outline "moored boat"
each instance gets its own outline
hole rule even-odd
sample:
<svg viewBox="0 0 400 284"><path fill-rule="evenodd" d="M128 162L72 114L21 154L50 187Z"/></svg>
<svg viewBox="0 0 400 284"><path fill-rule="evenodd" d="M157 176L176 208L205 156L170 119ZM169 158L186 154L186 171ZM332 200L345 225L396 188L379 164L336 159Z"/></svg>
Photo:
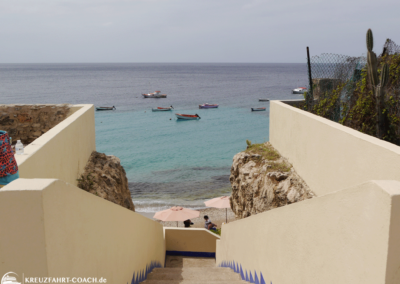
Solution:
<svg viewBox="0 0 400 284"><path fill-rule="evenodd" d="M180 114L176 113L175 116L176 114L177 119L188 120L196 120L201 118L197 115L199 114L192 115L184 114Z"/></svg>
<svg viewBox="0 0 400 284"><path fill-rule="evenodd" d="M264 107L262 108L251 108L251 111L266 111L266 108Z"/></svg>
<svg viewBox="0 0 400 284"><path fill-rule="evenodd" d="M206 104L199 105L199 109L203 109L214 108L218 108L219 105L217 104L212 104L204 103Z"/></svg>
<svg viewBox="0 0 400 284"><path fill-rule="evenodd" d="M156 92L146 94L142 94L143 97L146 98L165 98L168 96L165 94L161 94L161 91L154 91Z"/></svg>
<svg viewBox="0 0 400 284"><path fill-rule="evenodd" d="M170 107L166 108L158 107L154 109L154 107L152 110L153 112L158 111L171 111L173 108L172 104Z"/></svg>
<svg viewBox="0 0 400 284"><path fill-rule="evenodd" d="M116 110L116 107L114 106L110 107L96 107L96 111L100 111L111 110Z"/></svg>
<svg viewBox="0 0 400 284"><path fill-rule="evenodd" d="M260 98L259 101L261 102L265 102L270 100L268 99L264 99Z"/></svg>
<svg viewBox="0 0 400 284"><path fill-rule="evenodd" d="M308 88L302 87L294 89L292 91L293 94L304 94L305 91L306 93L307 89Z"/></svg>

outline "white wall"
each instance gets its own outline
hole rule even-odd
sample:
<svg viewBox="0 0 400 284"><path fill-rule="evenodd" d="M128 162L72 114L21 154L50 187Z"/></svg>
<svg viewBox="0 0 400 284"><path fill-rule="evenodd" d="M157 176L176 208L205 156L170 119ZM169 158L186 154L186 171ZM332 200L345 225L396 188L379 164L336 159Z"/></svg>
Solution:
<svg viewBox="0 0 400 284"><path fill-rule="evenodd" d="M400 147L373 137L318 116L312 114L278 101L271 101L270 108L270 142L294 167L298 173L306 182L315 193L319 196L374 179L381 179L400 180Z"/></svg>
<svg viewBox="0 0 400 284"><path fill-rule="evenodd" d="M215 253L216 249L216 242L220 237L206 229L202 228L177 228L169 227L164 229L166 244L166 251L197 252L202 252Z"/></svg>
<svg viewBox="0 0 400 284"><path fill-rule="evenodd" d="M107 279L107 283L131 283L133 274L144 270L153 262L163 266L165 259L165 248L162 225L127 209L82 190L63 181L51 179L19 179L3 188L0 193L0 275L12 271L24 276L41 277L47 276L56 277L103 277Z"/></svg>
<svg viewBox="0 0 400 284"><path fill-rule="evenodd" d="M244 273L252 273L253 280L256 272L259 281L262 273L265 283L291 284L296 283L312 283L335 284L340 283L363 284L400 284L400 181L371 181L361 185L265 212L254 216L223 225L221 241L217 241L217 265L231 266L233 261L242 266Z"/></svg>
<svg viewBox="0 0 400 284"><path fill-rule="evenodd" d="M25 155L15 155L19 169L20 178L49 178L60 179L76 185L78 177L82 174L88 160L92 152L96 150L95 137L95 130L94 105L73 105L71 112L73 113L57 125L25 147Z"/></svg>

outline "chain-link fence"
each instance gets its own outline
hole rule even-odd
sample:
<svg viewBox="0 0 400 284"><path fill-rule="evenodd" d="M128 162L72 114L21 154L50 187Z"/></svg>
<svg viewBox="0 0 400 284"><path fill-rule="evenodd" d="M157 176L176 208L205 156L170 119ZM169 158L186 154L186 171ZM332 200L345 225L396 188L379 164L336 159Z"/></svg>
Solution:
<svg viewBox="0 0 400 284"><path fill-rule="evenodd" d="M384 55L389 55L400 54L400 46L398 45L390 39L387 39L384 45L383 50L381 56L382 57Z"/></svg>
<svg viewBox="0 0 400 284"><path fill-rule="evenodd" d="M375 109L376 103L376 99L374 95L374 87L369 83L369 79L367 75L367 58L364 56L356 57L334 54L323 54L318 56L314 56L310 58L311 75L311 86L308 86L308 90L305 101L301 108L334 121L338 122L363 132L373 135L375 127L376 113ZM390 66L388 83L385 88L385 103L384 110L388 129L386 135L383 139L400 145L400 46L388 38L384 45L381 53L377 52L378 60L378 73L384 62Z"/></svg>
<svg viewBox="0 0 400 284"><path fill-rule="evenodd" d="M330 120L339 121L343 114L343 104L347 104L350 100L351 95L356 83L361 79L361 73L366 64L366 57L354 57L336 54L323 54L318 56L314 56L310 58L311 69L312 87L308 86L309 94L313 99L309 100L308 109L314 108L315 104L331 96L334 90L340 89L341 90L340 94L335 94L337 98L334 105L331 106L331 113L329 116Z"/></svg>

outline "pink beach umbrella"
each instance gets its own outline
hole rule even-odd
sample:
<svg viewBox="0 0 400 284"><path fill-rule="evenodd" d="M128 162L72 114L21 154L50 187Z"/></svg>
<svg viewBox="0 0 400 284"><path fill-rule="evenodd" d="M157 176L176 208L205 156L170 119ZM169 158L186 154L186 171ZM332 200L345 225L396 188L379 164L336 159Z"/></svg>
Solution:
<svg viewBox="0 0 400 284"><path fill-rule="evenodd" d="M226 224L227 222L227 208L230 208L230 196L224 196L220 197L214 198L205 202L204 202L207 207L222 208L226 208Z"/></svg>
<svg viewBox="0 0 400 284"><path fill-rule="evenodd" d="M199 217L200 213L201 212L197 211L177 206L174 206L169 209L157 212L155 214L152 218L158 219L164 221L177 221L177 228L178 226L178 221L185 221L185 220Z"/></svg>

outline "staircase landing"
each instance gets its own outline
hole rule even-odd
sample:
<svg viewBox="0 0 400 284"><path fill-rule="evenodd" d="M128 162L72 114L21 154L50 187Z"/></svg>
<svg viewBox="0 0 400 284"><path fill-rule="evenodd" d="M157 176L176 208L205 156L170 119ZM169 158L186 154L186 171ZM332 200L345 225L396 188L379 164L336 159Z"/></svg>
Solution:
<svg viewBox="0 0 400 284"><path fill-rule="evenodd" d="M247 283L246 281L242 281L239 274L235 273L229 268L216 267L214 258L191 257L179 256L167 256L166 261L166 268L156 268L148 275L146 280L140 283L147 284L163 284L161 283L170 284L201 284L205 283L214 284L226 284L230 283L232 284Z"/></svg>

